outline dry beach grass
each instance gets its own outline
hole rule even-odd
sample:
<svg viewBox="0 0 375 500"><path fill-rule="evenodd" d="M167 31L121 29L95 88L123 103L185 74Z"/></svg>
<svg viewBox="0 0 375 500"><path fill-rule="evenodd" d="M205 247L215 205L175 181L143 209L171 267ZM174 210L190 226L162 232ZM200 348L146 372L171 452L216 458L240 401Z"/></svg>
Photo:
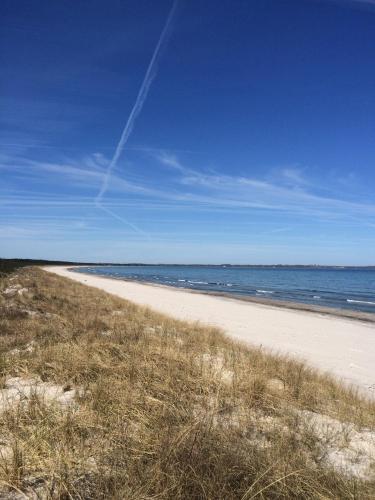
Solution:
<svg viewBox="0 0 375 500"><path fill-rule="evenodd" d="M253 349L229 339L217 330L175 320L100 291L35 268L26 268L2 277L0 285L0 365L1 373L0 416L0 481L2 498L46 498L191 499L313 498L320 499L371 499L375 493L375 404L299 362Z"/></svg>

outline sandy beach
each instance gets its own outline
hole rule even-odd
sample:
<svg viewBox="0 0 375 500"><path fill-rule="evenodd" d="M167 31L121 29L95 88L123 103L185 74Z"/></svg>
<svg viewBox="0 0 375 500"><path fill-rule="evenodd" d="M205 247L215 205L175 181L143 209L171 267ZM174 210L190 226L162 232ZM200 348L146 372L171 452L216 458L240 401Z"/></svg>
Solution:
<svg viewBox="0 0 375 500"><path fill-rule="evenodd" d="M302 310L283 308L243 301L232 298L196 293L170 287L151 285L85 274L79 274L65 267L49 266L44 269L87 285L101 289L107 292L141 305L147 306L157 311L181 320L196 321L217 327L225 331L229 336L256 346L261 346L270 351L296 357L323 371L327 371L343 381L358 387L361 392L372 398L375 398L375 327L374 323Z"/></svg>

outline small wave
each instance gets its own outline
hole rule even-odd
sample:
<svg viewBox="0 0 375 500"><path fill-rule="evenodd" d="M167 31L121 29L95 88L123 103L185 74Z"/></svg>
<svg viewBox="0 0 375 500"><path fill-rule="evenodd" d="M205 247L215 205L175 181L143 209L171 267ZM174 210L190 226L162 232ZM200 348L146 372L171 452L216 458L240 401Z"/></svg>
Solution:
<svg viewBox="0 0 375 500"><path fill-rule="evenodd" d="M227 283L226 285L227 287L231 287L234 285L230 283Z"/></svg>
<svg viewBox="0 0 375 500"><path fill-rule="evenodd" d="M186 282L186 280L184 279L178 279L178 282Z"/></svg>
<svg viewBox="0 0 375 500"><path fill-rule="evenodd" d="M321 297L317 295L314 295L313 298L316 299L320 299Z"/></svg>
<svg viewBox="0 0 375 500"><path fill-rule="evenodd" d="M365 301L350 299L345 300L349 303L353 303L364 304L368 305L375 306L375 302L367 301Z"/></svg>
<svg viewBox="0 0 375 500"><path fill-rule="evenodd" d="M209 282L199 281L193 281L189 280L189 283L194 284L200 284L207 285L208 283Z"/></svg>
<svg viewBox="0 0 375 500"><path fill-rule="evenodd" d="M256 290L257 293L262 294L271 294L275 293L273 291L261 290Z"/></svg>

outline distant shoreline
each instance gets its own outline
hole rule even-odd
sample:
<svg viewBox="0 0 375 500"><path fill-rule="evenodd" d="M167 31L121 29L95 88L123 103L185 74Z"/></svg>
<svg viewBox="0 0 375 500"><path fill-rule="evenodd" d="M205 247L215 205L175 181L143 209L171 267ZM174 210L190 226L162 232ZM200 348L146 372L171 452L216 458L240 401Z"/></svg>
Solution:
<svg viewBox="0 0 375 500"><path fill-rule="evenodd" d="M337 270L375 270L375 266L334 265L317 265L311 264L307 265L295 264L196 264L166 263L147 264L145 263L92 263L88 264L82 263L72 264L68 263L67 265L77 266L108 267L161 267L159 266L168 267L199 267L222 268L235 268L258 269L293 269L330 270L328 269Z"/></svg>
<svg viewBox="0 0 375 500"><path fill-rule="evenodd" d="M266 298L261 297L247 296L226 292L203 290L196 290L183 287L180 288L172 285L125 278L126 277L109 276L79 271L75 269L88 266L85 265L79 265L77 266L68 266L67 270L88 276L99 276L103 278L110 279L132 283L141 284L158 288L164 288L191 293L221 297L237 301L257 304L284 309L309 312L317 314L322 314L342 318L371 323L375 323L375 313L370 313L345 309L334 308L315 305L299 302Z"/></svg>
<svg viewBox="0 0 375 500"><path fill-rule="evenodd" d="M17 258L0 258L0 265L13 264L29 265L52 266L82 266L109 267L113 266L130 267L139 267L143 266L148 267L156 267L160 266L171 267L175 266L188 267L204 267L221 268L225 267L230 268L266 269L308 269L315 270L324 269L340 270L338 269L351 270L375 270L375 265L338 265L310 264L233 264L229 263L213 264L162 263L141 263L137 262L121 263L95 262L77 262L58 260L37 259Z"/></svg>

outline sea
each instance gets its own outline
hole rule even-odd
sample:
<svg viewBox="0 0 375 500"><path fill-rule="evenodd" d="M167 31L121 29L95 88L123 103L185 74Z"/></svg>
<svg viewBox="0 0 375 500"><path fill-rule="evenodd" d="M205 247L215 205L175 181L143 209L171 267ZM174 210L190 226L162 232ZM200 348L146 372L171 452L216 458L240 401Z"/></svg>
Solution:
<svg viewBox="0 0 375 500"><path fill-rule="evenodd" d="M108 265L104 266L90 266L74 269L79 272L90 273L120 279L157 284L206 292L222 292L236 296L265 298L271 300L288 301L341 309L375 313L375 269L352 268L280 267L252 267L225 265L220 266L168 265Z"/></svg>

